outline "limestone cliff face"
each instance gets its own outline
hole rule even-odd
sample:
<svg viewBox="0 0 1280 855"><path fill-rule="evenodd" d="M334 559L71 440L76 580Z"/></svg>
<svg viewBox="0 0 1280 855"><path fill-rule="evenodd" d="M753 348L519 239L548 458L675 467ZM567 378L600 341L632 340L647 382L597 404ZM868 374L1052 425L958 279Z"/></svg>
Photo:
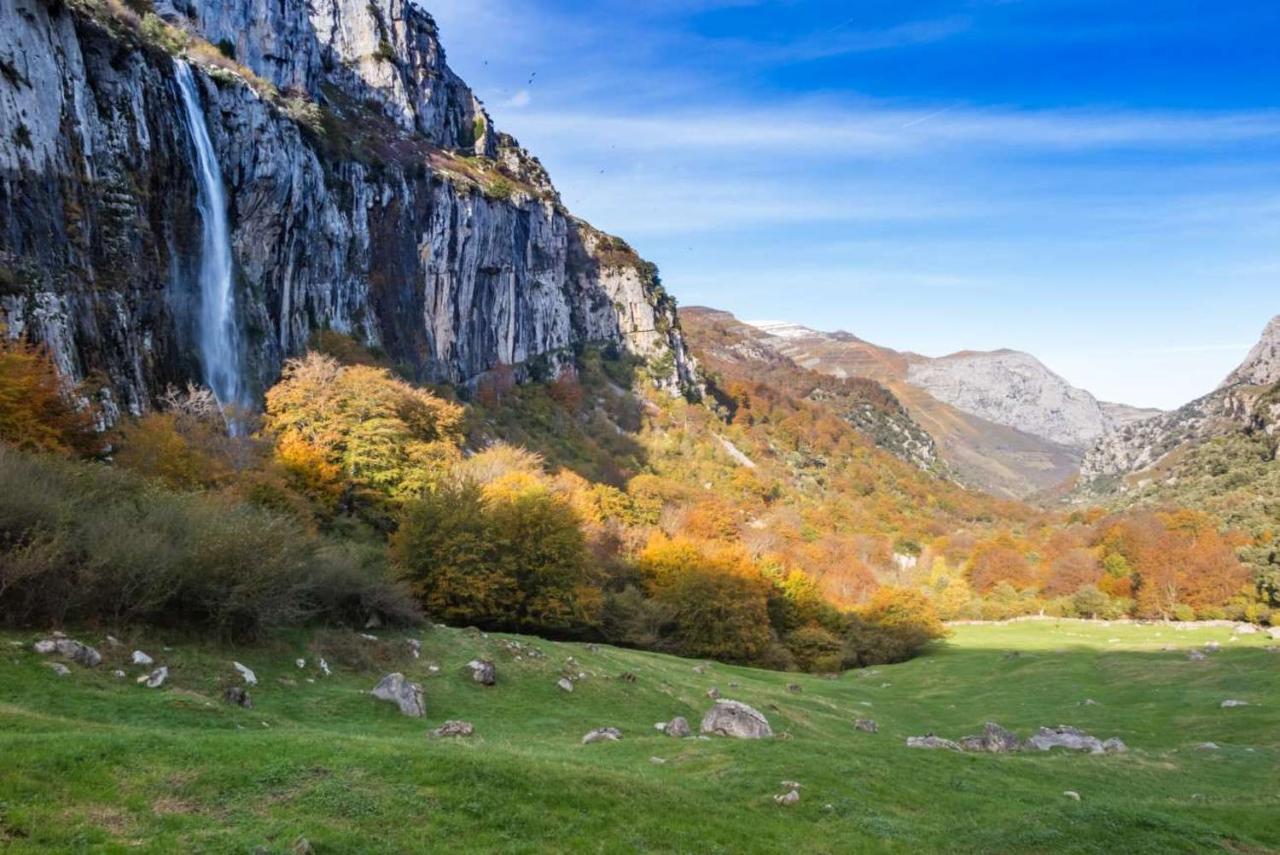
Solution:
<svg viewBox="0 0 1280 855"><path fill-rule="evenodd" d="M448 69L430 16L402 0L166 0L143 25L111 0L0 0L0 314L11 335L27 334L47 344L67 378L88 381L109 411L144 412L166 385L200 378L195 336L199 223L191 141L173 80L175 53L189 55L228 196L236 297L249 387L260 393L318 328L346 331L386 353L422 380L465 384L504 363L524 374L553 367L576 347L590 342L615 343L662 366L673 391L694 382L672 302L651 268L624 245L568 215L538 162L498 131L468 88ZM192 34L185 49L172 36L181 30ZM210 46L220 42L234 63Z"/></svg>

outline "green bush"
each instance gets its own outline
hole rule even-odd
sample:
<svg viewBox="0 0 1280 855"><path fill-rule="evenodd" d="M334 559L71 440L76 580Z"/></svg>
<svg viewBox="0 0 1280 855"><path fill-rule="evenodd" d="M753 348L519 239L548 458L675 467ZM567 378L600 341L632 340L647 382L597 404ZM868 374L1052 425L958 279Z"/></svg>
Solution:
<svg viewBox="0 0 1280 855"><path fill-rule="evenodd" d="M74 463L28 455L0 447L0 621L10 624L106 623L112 625L145 624L213 633L224 640L253 639L269 629L313 621L360 622L376 611L389 621L413 621L417 617L408 598L387 580L377 556L359 555L309 532L295 519L216 495L172 492L138 476L96 464Z"/></svg>

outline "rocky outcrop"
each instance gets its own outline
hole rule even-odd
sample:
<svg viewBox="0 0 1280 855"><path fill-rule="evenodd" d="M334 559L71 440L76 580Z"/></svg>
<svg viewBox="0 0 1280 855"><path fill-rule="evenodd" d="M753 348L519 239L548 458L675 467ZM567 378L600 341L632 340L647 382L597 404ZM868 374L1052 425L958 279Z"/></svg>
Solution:
<svg viewBox="0 0 1280 855"><path fill-rule="evenodd" d="M1155 468L1165 459L1203 445L1212 439L1230 434L1255 434L1261 436L1276 436L1280 417L1280 315L1269 322L1260 339L1239 367L1215 390L1171 412L1125 425L1100 440L1085 457L1081 472L1081 494L1100 494L1125 490L1130 486L1121 479Z"/></svg>
<svg viewBox="0 0 1280 855"><path fill-rule="evenodd" d="M419 380L466 385L508 365L518 379L552 373L575 348L594 342L622 347L650 361L652 374L673 391L694 382L674 309L652 268L625 245L568 215L538 162L496 129L468 88L449 70L430 16L405 0L281 0L162 0L157 7L170 29L78 3L14 0L0 9L0 313L10 333L46 342L64 376L100 394L107 417L147 410L167 386L201 378L195 341L199 219L192 142L174 83L175 53L188 55L226 188L245 385L259 395L318 329L337 329L381 350Z"/></svg>
<svg viewBox="0 0 1280 855"><path fill-rule="evenodd" d="M1228 376L1220 388L1242 385L1261 386L1270 386L1280 381L1280 315L1276 315L1266 326L1259 341L1251 350L1241 365Z"/></svg>

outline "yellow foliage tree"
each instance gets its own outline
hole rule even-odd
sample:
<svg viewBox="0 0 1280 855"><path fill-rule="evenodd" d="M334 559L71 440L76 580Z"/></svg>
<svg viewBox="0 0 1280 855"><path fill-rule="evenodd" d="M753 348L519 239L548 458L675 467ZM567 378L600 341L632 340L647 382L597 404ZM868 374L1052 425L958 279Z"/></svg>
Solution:
<svg viewBox="0 0 1280 855"><path fill-rule="evenodd" d="M329 464L338 468L357 490L401 502L439 484L460 458L462 408L393 377L387 370L368 365L343 366L330 357L313 353L286 364L281 381L266 394L265 429L276 438L277 447L290 444L301 442L311 447Z"/></svg>

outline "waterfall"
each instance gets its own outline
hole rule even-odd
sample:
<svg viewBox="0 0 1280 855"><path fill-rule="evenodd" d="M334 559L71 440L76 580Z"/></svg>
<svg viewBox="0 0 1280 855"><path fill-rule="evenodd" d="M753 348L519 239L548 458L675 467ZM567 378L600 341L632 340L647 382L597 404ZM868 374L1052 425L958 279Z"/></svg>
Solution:
<svg viewBox="0 0 1280 855"><path fill-rule="evenodd" d="M209 135L194 78L188 64L179 60L175 62L175 75L185 112L195 156L193 164L197 181L197 205L201 222L201 248L199 260L200 303L198 329L198 340L205 382L224 408L247 405L242 374L240 333L237 325L232 277L232 260L225 191L220 170Z"/></svg>

